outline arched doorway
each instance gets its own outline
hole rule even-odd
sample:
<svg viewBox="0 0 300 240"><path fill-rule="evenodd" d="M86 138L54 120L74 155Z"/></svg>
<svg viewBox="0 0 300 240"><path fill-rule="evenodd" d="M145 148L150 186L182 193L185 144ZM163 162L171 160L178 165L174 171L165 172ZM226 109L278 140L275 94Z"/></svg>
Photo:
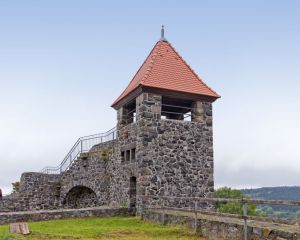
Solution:
<svg viewBox="0 0 300 240"><path fill-rule="evenodd" d="M136 206L136 187L137 183L136 181L136 177L132 176L133 177L130 177L129 195L130 199L130 208L135 208Z"/></svg>
<svg viewBox="0 0 300 240"><path fill-rule="evenodd" d="M97 206L98 201L96 193L90 188L83 186L75 186L69 191L63 201L63 206L66 208L80 208Z"/></svg>

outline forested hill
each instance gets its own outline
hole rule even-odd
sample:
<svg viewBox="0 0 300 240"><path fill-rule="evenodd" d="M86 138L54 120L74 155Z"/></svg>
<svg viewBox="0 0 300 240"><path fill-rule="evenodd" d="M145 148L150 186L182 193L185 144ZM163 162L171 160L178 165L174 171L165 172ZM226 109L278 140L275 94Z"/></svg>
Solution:
<svg viewBox="0 0 300 240"><path fill-rule="evenodd" d="M252 199L253 198L257 199L276 200L300 201L300 187L293 186L295 187L266 187L255 189L243 189L240 191L244 194L250 195ZM287 206L277 205L257 205L257 209L261 211L268 216L278 218L291 219L296 220L300 220L300 207Z"/></svg>
<svg viewBox="0 0 300 240"><path fill-rule="evenodd" d="M240 191L244 194L250 195L252 197L250 198L255 198L271 200L285 200L296 201L300 201L300 186L294 186L292 187L266 187L254 189L243 189Z"/></svg>

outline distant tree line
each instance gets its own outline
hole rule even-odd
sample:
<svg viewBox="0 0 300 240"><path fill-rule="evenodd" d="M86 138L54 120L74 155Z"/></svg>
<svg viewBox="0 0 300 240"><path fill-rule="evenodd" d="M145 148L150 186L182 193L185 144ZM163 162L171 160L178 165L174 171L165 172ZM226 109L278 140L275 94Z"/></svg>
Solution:
<svg viewBox="0 0 300 240"><path fill-rule="evenodd" d="M245 198L249 199L251 197L250 196L242 194L242 192L241 191L236 189L232 189L228 187L222 187L224 188L217 189L214 193L214 197L216 198L220 198L241 199ZM223 213L238 214L242 215L243 213L242 204L240 203L229 202L227 203L217 203L216 202L215 207L218 211ZM247 203L248 216L249 215L255 215L259 216L264 215L263 212L258 209L257 210L256 204L251 203Z"/></svg>
<svg viewBox="0 0 300 240"><path fill-rule="evenodd" d="M214 197L219 198L230 198L237 199L248 198L272 200L281 200L300 201L300 187L273 187L254 189L241 189L243 190L232 189L228 187L224 187L219 189L215 190ZM247 204L248 208L248 214L250 215L267 216L271 217L289 219L300 220L300 207L287 206L273 205L265 205ZM215 206L219 212L235 214L242 214L242 203L216 203Z"/></svg>

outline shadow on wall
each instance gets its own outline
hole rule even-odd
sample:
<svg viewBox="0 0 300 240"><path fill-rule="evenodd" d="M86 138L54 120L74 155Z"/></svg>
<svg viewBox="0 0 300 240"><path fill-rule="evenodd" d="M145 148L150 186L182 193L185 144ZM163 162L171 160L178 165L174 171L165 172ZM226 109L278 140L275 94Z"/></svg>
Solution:
<svg viewBox="0 0 300 240"><path fill-rule="evenodd" d="M63 201L63 207L66 208L78 208L93 207L97 206L98 200L96 193L90 188L83 186L76 186L71 189L67 194L64 200Z"/></svg>

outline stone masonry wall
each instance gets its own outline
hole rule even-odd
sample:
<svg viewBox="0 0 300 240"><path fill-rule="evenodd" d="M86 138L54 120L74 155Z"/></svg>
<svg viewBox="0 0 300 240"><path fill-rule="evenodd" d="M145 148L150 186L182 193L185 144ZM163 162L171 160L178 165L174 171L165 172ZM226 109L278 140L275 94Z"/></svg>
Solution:
<svg viewBox="0 0 300 240"><path fill-rule="evenodd" d="M110 141L93 146L90 152L81 154L76 161L75 160L69 169L62 174L61 181L61 187L59 200L60 204L59 208L79 208L100 206L107 205L109 201L109 175L107 171L107 163L114 154L114 151L116 143L115 141Z"/></svg>
<svg viewBox="0 0 300 240"><path fill-rule="evenodd" d="M122 162L121 152L125 152L135 147L138 130L136 123L132 123L126 126L118 126L118 143L115 148L114 154L113 154L108 162L107 167L107 171L109 174L109 205L114 207L117 206L129 206L130 204L129 187L130 189L130 177L137 175L137 160L133 161Z"/></svg>
<svg viewBox="0 0 300 240"><path fill-rule="evenodd" d="M115 151L107 165L107 171L110 175L109 186L109 193L110 205L115 206L125 205L129 206L131 201L130 196L130 179L132 176L136 177L137 200L138 208L142 201L147 204L143 196L151 195L158 196L179 196L212 197L214 185L213 176L213 157L212 114L212 107L211 103L203 102L197 102L194 106L193 122L189 122L178 120L165 120L161 119L161 96L148 93L142 93L136 100L136 122L128 124L123 120L123 108L119 109L118 114L118 142L115 147ZM135 147L135 160L130 162L122 162L121 152ZM180 207L188 206L190 202L184 202L175 200L166 203L171 206ZM161 204L156 198L150 199L151 204Z"/></svg>
<svg viewBox="0 0 300 240"><path fill-rule="evenodd" d="M57 219L82 218L93 217L102 217L125 216L133 216L134 212L129 209L125 208L117 208L97 207L92 208L78 209L67 209L49 210L21 212L0 213L0 225L16 222L41 221Z"/></svg>
<svg viewBox="0 0 300 240"><path fill-rule="evenodd" d="M160 205L159 196L187 197L211 197L214 188L213 173L213 145L212 122L212 103L196 101L192 105L192 122L180 120L161 119L162 96L149 93L141 93L136 99L136 120L131 123L126 122L126 111L121 107L118 111L117 140L97 145L92 148L89 153L82 153L77 160L73 162L69 169L59 175L36 173L26 173L22 175L20 192L5 198L0 204L0 211L17 211L47 209L88 207L108 205L113 206L133 206L137 201L137 209L142 204ZM176 207L189 207L189 202L178 201L175 199L165 204ZM148 195L157 197L145 199Z"/></svg>
<svg viewBox="0 0 300 240"><path fill-rule="evenodd" d="M227 217L223 218L219 216L214 218L208 216L202 215L197 218L196 229L197 234L210 240L238 240L243 239L243 235L244 231L242 220ZM277 224L273 224L263 223L255 221L249 221L247 229L248 239L257 240L300 240L300 230L295 226L290 226ZM184 216L180 214L165 213L163 218L161 211L149 210L145 210L143 213L143 219L147 221L158 223L167 224L184 225L194 230L195 230L195 221L194 217L188 216Z"/></svg>
<svg viewBox="0 0 300 240"><path fill-rule="evenodd" d="M199 122L190 122L178 120L170 120L160 119L161 96L144 93L137 98L137 123L139 127L137 142L138 176L138 195L179 196L212 197L214 185L213 176L213 146L212 123L212 108L211 103L203 102L197 106L202 108L197 110ZM176 199L172 202L167 205L178 207L184 207L190 203L177 202Z"/></svg>
<svg viewBox="0 0 300 240"><path fill-rule="evenodd" d="M48 209L55 209L59 206L59 202L60 180L61 176L56 174L46 174L40 173L28 172L22 174L20 182L20 190L18 193L14 193L8 196L4 197L2 204L0 204L0 212L17 211L24 211Z"/></svg>
<svg viewBox="0 0 300 240"><path fill-rule="evenodd" d="M45 210L63 208L72 208L89 207L106 205L108 202L108 175L106 171L106 163L108 159L113 153L114 142L109 142L97 145L92 148L90 153L82 154L72 165L69 169L62 174L48 174L29 172L31 173L23 173L20 180L20 191L4 197L2 201L0 201L0 212L20 211ZM108 153L104 158L102 150Z"/></svg>
<svg viewBox="0 0 300 240"><path fill-rule="evenodd" d="M62 203L62 207L68 207L72 206L77 208L87 206L100 206L105 204L107 200L107 185L106 160L100 157L101 151L93 154L83 154L80 158L76 160L73 164L62 176L61 183L60 202ZM71 201L69 194L73 195L74 200L78 201L77 204L69 202ZM88 199L91 199L90 204L88 203ZM69 201L65 200L69 199Z"/></svg>

